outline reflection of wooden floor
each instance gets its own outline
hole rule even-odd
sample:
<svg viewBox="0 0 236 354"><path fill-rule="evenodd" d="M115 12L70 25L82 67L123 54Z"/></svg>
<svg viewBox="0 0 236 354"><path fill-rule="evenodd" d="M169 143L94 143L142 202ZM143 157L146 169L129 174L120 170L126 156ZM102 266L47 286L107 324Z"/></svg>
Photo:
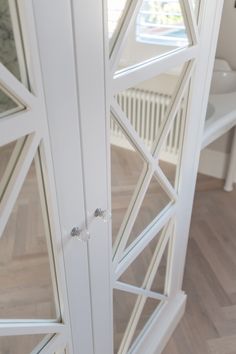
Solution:
<svg viewBox="0 0 236 354"><path fill-rule="evenodd" d="M112 223L113 243L119 230L119 228L125 215L134 192L139 180L139 178L146 165L139 154L137 152L115 146L112 146L111 153L112 179L111 177L112 189ZM164 208L170 201L169 197L160 185L158 181L153 177L149 186L145 197L142 204L136 221L133 227L127 246L135 239ZM169 180L173 183L175 173L175 169L174 165L168 164L161 161L160 165Z"/></svg>
<svg viewBox="0 0 236 354"><path fill-rule="evenodd" d="M230 193L223 192L221 181L199 175L195 199L191 227L186 268L183 287L188 295L187 311L184 317L162 354L236 354L236 190Z"/></svg>
<svg viewBox="0 0 236 354"><path fill-rule="evenodd" d="M137 152L114 146L112 146L111 162L112 168L112 215L113 235L115 236L117 233L143 169L144 163ZM149 186L133 228L127 245L136 238L163 209L171 200L154 177ZM138 297L129 293L114 290L114 352L117 353L134 307ZM159 240L160 233L153 240L145 249L138 258L118 280L135 286L142 287L146 275L157 245ZM151 314L159 304L158 300L148 299L146 302L133 337L131 345L148 320ZM167 261L167 253L165 252L152 286L151 290L159 292L163 294L164 292L165 273ZM173 184L175 174L175 166L161 162L161 167Z"/></svg>
<svg viewBox="0 0 236 354"><path fill-rule="evenodd" d="M31 353L36 346L44 339L44 335L37 334L37 335L16 336L6 337L0 337L0 354L31 354Z"/></svg>
<svg viewBox="0 0 236 354"><path fill-rule="evenodd" d="M55 311L53 289L50 271L49 259L47 251L46 235L40 200L38 184L36 175L35 164L33 163L30 169L7 224L0 241L0 319L55 319L56 315ZM0 354L27 354L31 352L34 347L45 336L39 335L22 337L18 336L8 338L0 337ZM5 149L0 150L0 161L6 165L5 155L10 153ZM0 167L1 176L3 172Z"/></svg>
<svg viewBox="0 0 236 354"><path fill-rule="evenodd" d="M236 236L236 190L231 193L227 193L222 190L222 181L204 176L199 174L194 205L190 239L188 251L187 263L184 281L184 289L188 295L188 304L185 316L163 353L164 354L236 354ZM119 323L122 324L122 305L118 308L119 316ZM130 176L126 162L126 169L121 170ZM128 307L125 307L127 311L127 319L129 312ZM135 167L131 170L134 176ZM128 303L127 298L123 302ZM129 156L128 160L132 161ZM121 164L120 168L125 165Z"/></svg>

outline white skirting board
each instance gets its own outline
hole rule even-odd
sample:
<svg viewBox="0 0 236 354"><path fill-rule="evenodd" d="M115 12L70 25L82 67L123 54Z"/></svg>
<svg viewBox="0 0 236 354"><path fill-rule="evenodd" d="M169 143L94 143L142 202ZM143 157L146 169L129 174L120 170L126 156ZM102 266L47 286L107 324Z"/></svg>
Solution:
<svg viewBox="0 0 236 354"><path fill-rule="evenodd" d="M167 343L177 326L185 312L186 301L187 297L185 293L181 291L175 297L169 304L167 303L165 308L153 319L153 324L148 332L145 336L141 337L135 349L132 353L137 354L161 354Z"/></svg>
<svg viewBox="0 0 236 354"><path fill-rule="evenodd" d="M229 154L212 150L205 148L205 149L201 151L199 166L198 172L203 174L217 178L224 179L226 176L229 158Z"/></svg>

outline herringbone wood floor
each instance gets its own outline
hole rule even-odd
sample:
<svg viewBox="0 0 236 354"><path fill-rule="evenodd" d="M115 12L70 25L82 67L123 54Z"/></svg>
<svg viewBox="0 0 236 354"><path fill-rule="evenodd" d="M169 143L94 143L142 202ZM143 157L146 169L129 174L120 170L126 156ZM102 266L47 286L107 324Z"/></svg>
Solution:
<svg viewBox="0 0 236 354"><path fill-rule="evenodd" d="M221 181L199 175L193 210L185 274L183 288L188 295L186 314L162 354L236 354L236 190L230 193L223 191Z"/></svg>
<svg viewBox="0 0 236 354"><path fill-rule="evenodd" d="M46 220L43 216L41 202L39 185L36 173L35 163L33 161L22 188L19 194L0 241L0 319L21 319L55 319L57 315L56 313L53 290L47 246L46 235L47 226ZM26 336L0 337L0 354L29 354L34 348L44 337L44 335L32 335ZM8 161L13 149L13 144L10 144L0 149L0 182Z"/></svg>

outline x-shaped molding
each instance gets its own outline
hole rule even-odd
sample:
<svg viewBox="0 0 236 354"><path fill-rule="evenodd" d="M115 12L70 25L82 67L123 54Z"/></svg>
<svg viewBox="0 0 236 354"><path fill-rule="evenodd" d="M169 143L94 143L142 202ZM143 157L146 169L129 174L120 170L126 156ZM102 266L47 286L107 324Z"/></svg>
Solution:
<svg viewBox="0 0 236 354"><path fill-rule="evenodd" d="M123 14L111 39L110 52L110 71L113 76L116 70L129 34L131 28L134 23L143 2L143 0L128 0L123 10ZM191 0L179 0L180 5L186 30L189 44L193 46L197 44L199 37L198 28Z"/></svg>
<svg viewBox="0 0 236 354"><path fill-rule="evenodd" d="M174 203L177 199L177 193L167 178L162 171L158 163L159 154L172 126L182 100L189 85L193 68L193 61L185 64L182 74L179 80L179 84L174 95L169 108L166 113L166 117L163 122L153 146L153 153L150 152L120 107L115 98L112 100L111 107L111 113L131 143L147 163L147 168L144 168L141 174L131 201L119 231L114 247L114 265L117 265L124 256L124 251L129 238L130 234L149 185L152 177L155 176L160 185ZM131 249L137 242L138 238L130 246Z"/></svg>
<svg viewBox="0 0 236 354"><path fill-rule="evenodd" d="M110 42L110 69L111 91L113 96L118 93L135 85L156 76L172 67L185 63L176 89L173 95L171 102L153 145L151 153L124 113L114 97L111 102L111 114L133 147L140 155L146 163L141 174L115 242L113 263L114 275L113 279L115 288L133 293L138 296L119 349L118 353L122 354L128 351L145 304L147 297L154 298L165 301L165 295L154 293L150 290L166 246L173 232L174 225L170 218L165 217L169 212L159 214L158 220L154 219L154 226L151 231L144 230L126 250L128 240L152 177L155 176L160 185L170 198L174 212L178 194L162 171L158 163L160 152L167 138L182 101L189 87L194 65L193 59L196 57L198 40L198 28L190 0L179 0L190 46L147 61L130 68L126 71L116 73L117 67L128 36L129 31L133 24L142 4L143 0L129 0L126 4L123 14ZM155 250L141 288L122 283L118 279L156 235L154 231L158 222L160 228L164 225L159 243Z"/></svg>

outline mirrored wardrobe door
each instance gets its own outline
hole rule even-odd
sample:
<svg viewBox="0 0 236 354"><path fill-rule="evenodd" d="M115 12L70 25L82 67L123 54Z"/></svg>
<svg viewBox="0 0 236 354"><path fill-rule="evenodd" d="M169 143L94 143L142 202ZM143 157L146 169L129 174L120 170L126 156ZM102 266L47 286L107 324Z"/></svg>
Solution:
<svg viewBox="0 0 236 354"><path fill-rule="evenodd" d="M65 353L64 348L67 347L67 353L73 353L63 255L61 233L57 209L58 208L54 184L53 169L50 147L47 117L42 83L40 58L38 50L37 39L33 1L1 0L0 5L0 349L0 353L23 354L37 353L52 354L62 348L61 353Z"/></svg>
<svg viewBox="0 0 236 354"><path fill-rule="evenodd" d="M172 302L173 297L172 286L176 220L176 209L179 202L179 192L183 146L187 123L189 119L188 112L191 96L191 86L197 54L194 49L199 45L199 37L197 21L201 2L188 0L142 0L122 2L107 0L107 10L109 53L109 72L107 82L110 107L110 155L113 262L112 276L114 289L113 293L114 353L118 354L135 353L141 340L145 341L154 324Z"/></svg>

